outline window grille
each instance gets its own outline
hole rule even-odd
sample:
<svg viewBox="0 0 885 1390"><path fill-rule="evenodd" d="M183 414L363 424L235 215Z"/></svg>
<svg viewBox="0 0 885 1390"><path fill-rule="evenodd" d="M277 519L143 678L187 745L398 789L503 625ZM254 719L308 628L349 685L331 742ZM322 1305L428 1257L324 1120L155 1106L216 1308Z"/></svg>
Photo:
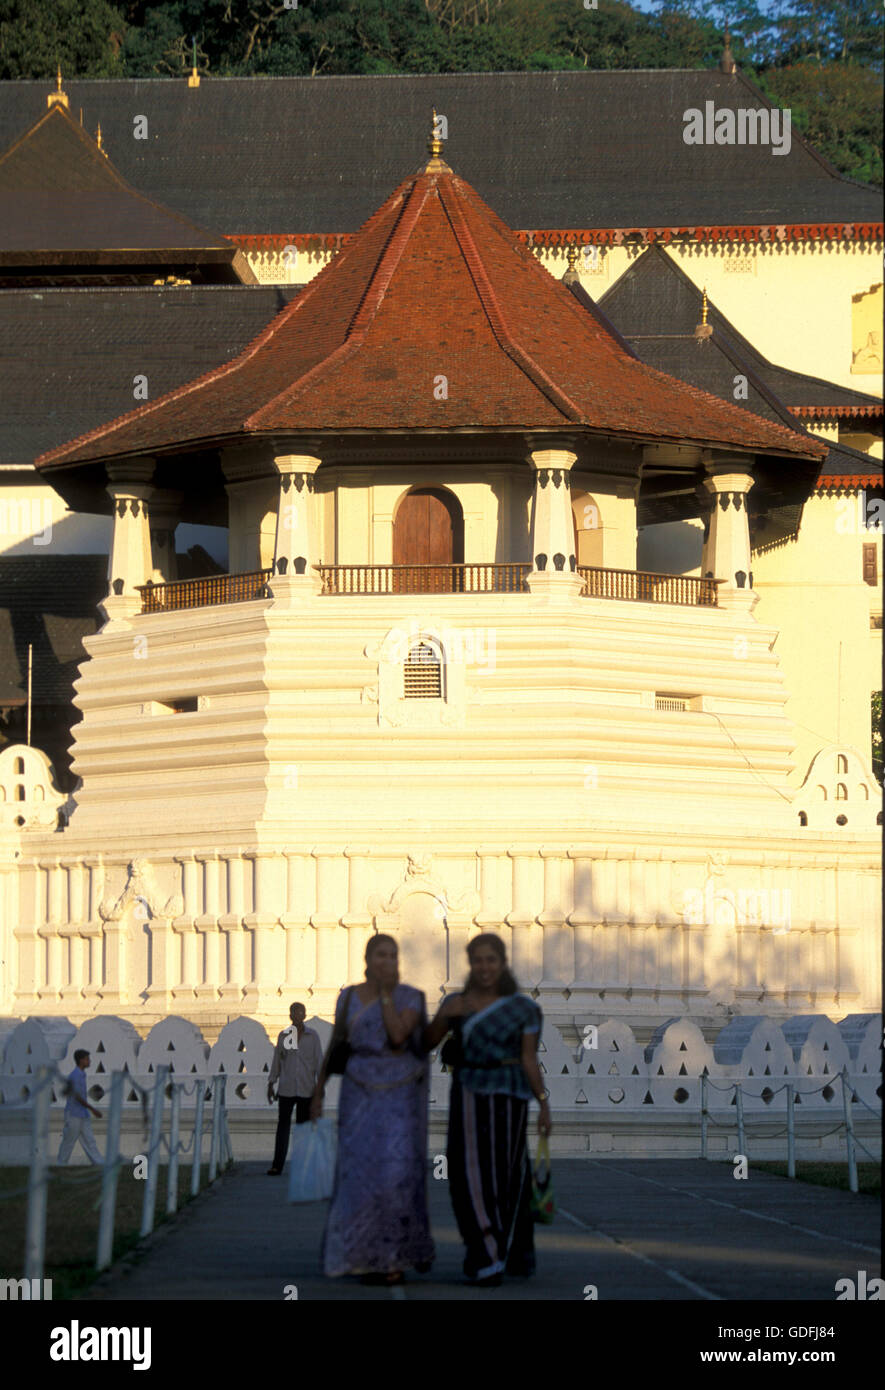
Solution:
<svg viewBox="0 0 885 1390"><path fill-rule="evenodd" d="M689 706L688 697L684 697L655 694L655 709L659 710L683 712L687 710Z"/></svg>
<svg viewBox="0 0 885 1390"><path fill-rule="evenodd" d="M404 668L404 699L442 699L442 668L439 656L428 643L420 643L410 649Z"/></svg>

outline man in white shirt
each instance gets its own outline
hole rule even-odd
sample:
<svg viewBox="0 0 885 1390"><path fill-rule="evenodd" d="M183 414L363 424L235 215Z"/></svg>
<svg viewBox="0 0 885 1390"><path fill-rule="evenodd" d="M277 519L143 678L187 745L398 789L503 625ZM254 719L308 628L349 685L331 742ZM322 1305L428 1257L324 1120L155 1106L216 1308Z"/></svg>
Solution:
<svg viewBox="0 0 885 1390"><path fill-rule="evenodd" d="M92 1131L89 1114L100 1117L101 1112L89 1103L86 1082L86 1070L90 1062L90 1053L79 1048L74 1054L75 1067L68 1077L68 1097L65 1107L65 1122L57 1160L59 1165L67 1165L78 1139L92 1164L102 1164L103 1160Z"/></svg>
<svg viewBox="0 0 885 1390"><path fill-rule="evenodd" d="M316 1032L305 1026L306 1010L302 1003L292 1003L289 1012L292 1027L280 1031L276 1045L267 1090L269 1104L274 1102L274 1085L278 1083L279 1110L273 1163L267 1174L276 1176L282 1173L288 1149L292 1112L294 1107L296 1125L309 1121L310 1102L315 1090L323 1055L322 1045Z"/></svg>

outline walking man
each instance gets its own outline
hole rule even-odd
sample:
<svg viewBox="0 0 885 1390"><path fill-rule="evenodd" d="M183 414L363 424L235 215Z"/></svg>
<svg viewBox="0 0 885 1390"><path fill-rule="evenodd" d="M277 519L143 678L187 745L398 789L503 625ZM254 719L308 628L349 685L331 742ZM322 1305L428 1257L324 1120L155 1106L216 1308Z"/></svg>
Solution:
<svg viewBox="0 0 885 1390"><path fill-rule="evenodd" d="M281 1031L278 1037L269 1078L267 1094L269 1104L274 1102L274 1085L278 1083L279 1110L273 1163L267 1174L276 1176L282 1173L288 1149L292 1112L294 1107L296 1125L309 1121L310 1102L315 1090L323 1054L321 1042L316 1032L305 1026L306 1010L302 1003L292 1003L289 1012L292 1027Z"/></svg>
<svg viewBox="0 0 885 1390"><path fill-rule="evenodd" d="M92 1164L102 1164L103 1160L94 1137L89 1117L90 1113L100 1118L101 1112L89 1103L87 1094L86 1071L90 1063L90 1053L79 1048L74 1054L74 1068L68 1078L68 1096L65 1107L65 1122L57 1160L59 1165L67 1165L78 1139Z"/></svg>

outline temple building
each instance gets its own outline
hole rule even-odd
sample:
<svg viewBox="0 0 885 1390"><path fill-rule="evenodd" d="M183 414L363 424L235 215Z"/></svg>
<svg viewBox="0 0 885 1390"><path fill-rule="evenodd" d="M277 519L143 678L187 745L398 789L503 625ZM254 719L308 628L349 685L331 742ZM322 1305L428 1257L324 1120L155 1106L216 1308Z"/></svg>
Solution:
<svg viewBox="0 0 885 1390"><path fill-rule="evenodd" d="M506 933L516 973L556 1021L600 1011L654 1025L678 1012L709 1022L749 1006L771 1013L875 1007L877 783L852 749L827 750L813 783L790 789L794 735L772 630L757 621L748 508L777 520L810 497L828 452L824 442L656 370L546 270L467 183L452 172L434 135L427 164L401 183L327 267L234 358L37 458L38 472L75 513L110 513L113 533L101 631L86 639L74 736L75 808L63 830L32 826L4 880L15 961L12 1011L86 1015L96 1007L151 1022L171 1011L220 1027L233 1009L270 1021L286 988L308 988L315 1011L328 1014L342 980L359 977L366 937L381 927L399 936L403 971L434 1001L460 978L469 933L486 926ZM703 519L700 576L638 569L637 527L658 517ZM228 573L181 580L171 536L184 516L228 529ZM580 535L598 531L602 552L582 564Z"/></svg>
<svg viewBox="0 0 885 1390"><path fill-rule="evenodd" d="M247 82L59 84L49 98L41 84L0 84L0 196L11 212L0 242L0 321L18 349L0 362L0 698L0 925L4 1014L118 1014L146 1027L173 1011L199 1023L207 1037L241 1012L270 1024L293 989L327 1017L343 981L360 977L367 935L390 930L400 941L403 974L435 1000L463 977L465 942L482 928L504 934L519 978L563 1030L606 1016L649 1030L679 1013L711 1029L733 1013L844 1015L878 1008L880 787L870 766L870 704L881 655L881 340L867 324L881 286L882 227L873 192L839 177L794 135L791 151L686 146L680 112L707 100L764 103L740 75L713 72ZM293 139L254 139L275 92ZM406 178L435 98L429 161ZM586 134L602 121L619 132L614 154ZM362 105L343 131L342 82ZM103 130L94 140L71 113L80 103ZM629 132L655 109L640 157Z"/></svg>

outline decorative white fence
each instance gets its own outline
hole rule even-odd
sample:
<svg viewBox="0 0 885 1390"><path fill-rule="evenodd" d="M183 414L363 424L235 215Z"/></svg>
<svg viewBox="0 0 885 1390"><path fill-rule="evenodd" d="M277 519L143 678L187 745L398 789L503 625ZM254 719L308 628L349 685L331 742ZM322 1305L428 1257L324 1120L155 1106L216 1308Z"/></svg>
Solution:
<svg viewBox="0 0 885 1390"><path fill-rule="evenodd" d="M841 1108L838 1078L846 1069L858 1100L877 1110L881 1099L881 1014L850 1015L837 1023L822 1015L803 1015L778 1022L767 1017L740 1016L725 1025L711 1044L697 1025L684 1017L667 1021L643 1047L627 1024L613 1019L595 1026L577 1024L577 1044L568 1044L558 1029L545 1021L539 1056L553 1110L580 1119L641 1108L670 1113L700 1110L702 1075L712 1083L742 1082L744 1112L765 1114L774 1101L776 1087L790 1080L799 1106L822 1112ZM73 1068L76 1049L90 1052L89 1096L96 1106L107 1100L112 1072L124 1072L123 1111L142 1106L142 1091L153 1087L159 1066L168 1067L171 1081L187 1084L181 1104L194 1104L193 1080L226 1076L226 1103L230 1113L267 1107L266 1093L274 1042L259 1023L247 1016L229 1021L211 1046L193 1023L176 1015L161 1019L143 1040L132 1024L111 1014L91 1018L78 1029L64 1018L0 1019L0 1106L27 1103L33 1095L38 1068L52 1065L65 1075ZM432 1063L431 1106L446 1106L450 1079L436 1056ZM309 1019L325 1048L332 1029L328 1021ZM64 1103L58 1077L51 1082L51 1105ZM335 1111L338 1081L330 1081L326 1108Z"/></svg>
<svg viewBox="0 0 885 1390"><path fill-rule="evenodd" d="M104 1162L95 1172L72 1174L51 1171L49 1119L53 1101L68 1090L67 1076L54 1061L43 1062L31 1071L27 1097L0 1106L0 1120L25 1110L29 1123L27 1205L24 1278L34 1287L43 1280L47 1213L50 1184L100 1184L100 1211L95 1266L100 1271L112 1263L117 1188L120 1169L141 1162L144 1166L144 1188L139 1236L148 1236L154 1228L160 1167L167 1159L166 1215L173 1215L179 1207L179 1172L181 1156L191 1154L190 1195L199 1192L203 1157L205 1106L211 1102L208 1181L213 1183L219 1171L234 1162L225 1103L226 1075L198 1076L190 1083L171 1079L169 1065L158 1064L151 1087L145 1088L126 1071L116 1070L107 1074L108 1111ZM128 1092L142 1108L145 1128L143 1149L134 1159L121 1155L120 1146L124 1099ZM190 1140L181 1140L181 1107L183 1099L189 1098L193 1106ZM170 1100L168 1134L165 1121L164 1102ZM10 1190L0 1195L8 1199L22 1194Z"/></svg>

